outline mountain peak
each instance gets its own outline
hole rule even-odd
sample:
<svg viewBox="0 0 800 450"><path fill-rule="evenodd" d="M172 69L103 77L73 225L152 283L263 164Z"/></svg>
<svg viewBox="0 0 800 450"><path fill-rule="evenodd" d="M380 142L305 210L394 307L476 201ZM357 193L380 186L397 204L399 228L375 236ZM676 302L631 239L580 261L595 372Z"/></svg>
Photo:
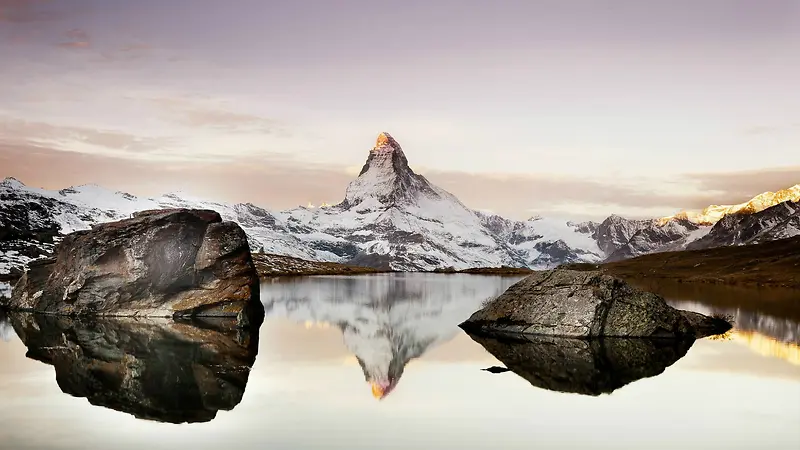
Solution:
<svg viewBox="0 0 800 450"><path fill-rule="evenodd" d="M370 150L367 160L358 176L348 187L343 204L352 207L360 204L365 200L369 198L376 200L383 207L404 203L413 202L420 194L424 193L429 196L437 196L436 192L422 176L415 174L408 164L407 158L398 142L388 132L382 132L377 137L375 147ZM370 202L370 206L379 206Z"/></svg>
<svg viewBox="0 0 800 450"><path fill-rule="evenodd" d="M373 149L373 151L388 147L389 148L397 150L401 150L400 146L397 142L389 133L385 132L381 132L377 137L375 146Z"/></svg>
<svg viewBox="0 0 800 450"><path fill-rule="evenodd" d="M800 184L775 192L767 191L756 196L744 203L733 205L712 205L705 208L701 211L682 211L672 216L669 216L658 219L659 223L663 224L675 219L683 219L699 225L713 225L727 215L739 213L750 214L754 214L786 201L800 201Z"/></svg>
<svg viewBox="0 0 800 450"><path fill-rule="evenodd" d="M13 177L8 177L4 178L1 184L12 188L20 188L25 187L24 183Z"/></svg>
<svg viewBox="0 0 800 450"><path fill-rule="evenodd" d="M362 176L370 170L375 170L387 173L403 174L407 172L413 173L410 168L400 145L388 132L381 132L376 139L376 144L370 152L366 162L358 176Z"/></svg>

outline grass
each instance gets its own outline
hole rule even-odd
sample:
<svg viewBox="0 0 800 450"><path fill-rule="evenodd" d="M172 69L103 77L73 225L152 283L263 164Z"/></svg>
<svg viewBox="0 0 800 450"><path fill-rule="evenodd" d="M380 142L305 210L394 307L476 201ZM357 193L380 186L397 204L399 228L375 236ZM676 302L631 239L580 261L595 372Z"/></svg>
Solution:
<svg viewBox="0 0 800 450"><path fill-rule="evenodd" d="M800 236L761 244L690 251L668 252L645 255L636 258L600 265L603 271L623 278L671 280L683 283L708 283L752 287L779 287L800 289Z"/></svg>

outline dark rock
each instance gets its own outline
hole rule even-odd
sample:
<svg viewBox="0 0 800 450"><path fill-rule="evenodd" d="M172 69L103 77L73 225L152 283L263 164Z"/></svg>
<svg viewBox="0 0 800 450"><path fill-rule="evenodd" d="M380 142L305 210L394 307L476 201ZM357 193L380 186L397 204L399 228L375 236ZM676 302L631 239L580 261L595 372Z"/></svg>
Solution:
<svg viewBox="0 0 800 450"><path fill-rule="evenodd" d="M618 279L597 271L555 269L549 271L537 272L515 284L497 298L475 313L460 326L467 331L495 334L525 334L588 338L605 336L622 337L647 337L658 338L695 337L726 332L730 328L730 324L700 315L688 314L670 307L659 295L639 290Z"/></svg>
<svg viewBox="0 0 800 450"><path fill-rule="evenodd" d="M504 373L510 371L510 369L502 367L494 366L485 369L481 369L481 370L496 374L499 373Z"/></svg>
<svg viewBox="0 0 800 450"><path fill-rule="evenodd" d="M629 219L616 215L612 215L597 226L593 235L601 251L608 255L610 255L628 243L631 238L635 233L651 224L654 221L648 220L635 220Z"/></svg>
<svg viewBox="0 0 800 450"><path fill-rule="evenodd" d="M174 423L206 422L212 420L219 410L230 410L240 403L257 353L258 343L257 331L249 332L234 328L201 328L164 319L79 319L23 313L11 313L11 321L17 334L28 349L27 357L54 366L58 385L63 392L72 396L87 398L91 404L131 414L140 419Z"/></svg>
<svg viewBox="0 0 800 450"><path fill-rule="evenodd" d="M627 243L616 250L606 258L606 262L620 261L645 254L669 251L682 250L686 245L686 239L701 227L686 219L673 218L665 222L654 221L631 236Z"/></svg>
<svg viewBox="0 0 800 450"><path fill-rule="evenodd" d="M559 265L559 263L575 263L585 260L582 258L589 253L579 249L573 249L562 240L558 240L550 242L539 242L534 245L535 249L541 253L532 263L533 267L551 267Z"/></svg>
<svg viewBox="0 0 800 450"><path fill-rule="evenodd" d="M55 259L36 262L16 285L8 305L10 309L73 316L206 317L235 317L240 326L258 326L263 319L263 307L259 300L259 281L244 231L234 222L223 222L217 212L206 210L176 209L139 212L131 219L99 225L90 230L69 234L58 246Z"/></svg>
<svg viewBox="0 0 800 450"><path fill-rule="evenodd" d="M694 342L693 338L683 339L606 338L593 340L537 336L521 336L515 339L469 335L509 369L536 387L553 391L595 396L609 393L639 379L656 376L685 355Z"/></svg>

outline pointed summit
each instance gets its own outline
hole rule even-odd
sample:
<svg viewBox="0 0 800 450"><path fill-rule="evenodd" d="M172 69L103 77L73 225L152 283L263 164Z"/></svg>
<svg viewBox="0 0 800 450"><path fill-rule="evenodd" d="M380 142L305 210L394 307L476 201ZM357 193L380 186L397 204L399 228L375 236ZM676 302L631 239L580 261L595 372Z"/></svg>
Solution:
<svg viewBox="0 0 800 450"><path fill-rule="evenodd" d="M402 151L401 147L397 142L388 132L383 132L378 135L375 146L372 151L389 148L394 150L398 150Z"/></svg>
<svg viewBox="0 0 800 450"><path fill-rule="evenodd" d="M348 186L346 196L342 205L348 208L361 204L368 199L372 199L377 202L369 202L367 208L378 207L387 207L402 203L413 202L420 193L424 192L432 196L437 195L425 178L413 172L399 143L388 132L382 132L377 137L375 146L370 150L367 160L357 178Z"/></svg>

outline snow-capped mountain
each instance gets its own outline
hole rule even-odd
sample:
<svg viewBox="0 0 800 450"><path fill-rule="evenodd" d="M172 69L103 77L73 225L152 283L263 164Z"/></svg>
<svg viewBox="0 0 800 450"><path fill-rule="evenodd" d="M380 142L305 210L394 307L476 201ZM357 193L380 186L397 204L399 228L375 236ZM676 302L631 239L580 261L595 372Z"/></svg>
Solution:
<svg viewBox="0 0 800 450"><path fill-rule="evenodd" d="M715 224L708 234L702 238L688 245L688 249L699 249L726 246L755 244L770 241L787 238L800 235L800 202L787 201L754 213L741 212L727 215Z"/></svg>
<svg viewBox="0 0 800 450"><path fill-rule="evenodd" d="M564 221L536 218L525 221L515 221L471 210L450 193L434 185L410 168L402 148L388 133L381 133L360 174L347 188L344 200L337 205L317 208L303 207L281 212L270 211L251 204L224 204L197 199L183 193L173 193L146 199L89 185L54 191L31 188L14 179L6 179L0 185L0 274L21 269L29 260L49 253L60 235L90 227L97 223L118 220L140 210L181 207L214 209L225 219L239 223L247 233L253 249L311 260L348 263L400 270L428 270L451 267L457 269L476 267L521 266L547 268L566 262L596 262L604 257L591 235Z"/></svg>
<svg viewBox="0 0 800 450"><path fill-rule="evenodd" d="M747 202L736 205L712 205L700 211L682 211L675 215L661 218L659 222L667 222L673 219L684 219L699 225L713 225L727 215L740 213L747 214L757 213L771 207L784 202L791 201L795 202L800 201L800 183L789 188L775 192L765 192L756 196Z"/></svg>
<svg viewBox="0 0 800 450"><path fill-rule="evenodd" d="M409 361L419 357L430 349L450 340L460 331L458 325L485 301L494 298L519 279L518 277L476 277L457 274L444 277L428 274L385 274L359 278L335 276L262 283L261 298L266 310L266 320L283 318L307 325L337 327L342 331L344 345L355 355L375 398L383 398L395 389Z"/></svg>
<svg viewBox="0 0 800 450"><path fill-rule="evenodd" d="M800 201L800 184L777 192L765 192L740 205L710 206L699 212L682 212L674 216L650 220L634 220L612 215L597 227L594 236L607 261L617 261L650 253L691 249L699 249L731 245L753 244L800 235L800 227L798 223L796 202Z"/></svg>
<svg viewBox="0 0 800 450"><path fill-rule="evenodd" d="M286 222L305 225L331 241L354 243L358 248L350 263L404 270L427 270L450 267L458 269L472 267L521 266L548 267L555 262L597 261L602 258L599 249L589 236L583 235L565 222L549 222L542 220L519 222L483 214L467 208L452 194L434 185L411 169L400 145L387 133L381 133L358 177L347 187L345 198L339 205L315 209L301 208L285 212Z"/></svg>
<svg viewBox="0 0 800 450"><path fill-rule="evenodd" d="M601 223L590 222L576 223L539 217L519 221L475 211L462 204L454 195L434 185L411 169L402 148L388 133L381 133L358 176L348 186L341 202L333 206L295 208L287 211L272 211L250 204L228 204L199 199L180 192L153 198L139 198L123 192L114 192L95 185L86 185L51 191L29 187L12 177L0 182L0 296L7 287L7 283L20 275L28 261L50 254L62 235L100 223L126 218L136 211L179 207L217 210L225 220L238 222L246 232L253 250L310 260L345 263L408 271L433 269L511 266L545 269L565 263L617 260L654 252L683 249L700 245L717 245L725 240L700 239L710 232L721 211L738 211L737 216L756 213L788 199L800 200L800 185L775 193L764 193L741 205L707 208L701 213L683 213L672 217L648 220L634 220L612 215ZM777 224L758 239L765 240L798 234L796 226L790 221Z"/></svg>

